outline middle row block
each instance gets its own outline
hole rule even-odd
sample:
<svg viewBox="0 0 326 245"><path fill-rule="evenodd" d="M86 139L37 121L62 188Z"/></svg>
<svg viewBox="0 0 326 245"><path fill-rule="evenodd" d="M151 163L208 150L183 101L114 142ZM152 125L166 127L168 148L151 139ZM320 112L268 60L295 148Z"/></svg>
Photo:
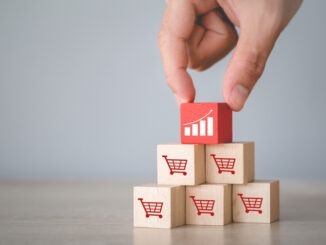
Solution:
<svg viewBox="0 0 326 245"><path fill-rule="evenodd" d="M235 143L229 143L213 145L185 144L162 144L157 146L157 180L158 184L196 185L206 183L245 184L254 180L254 142L237 142Z"/></svg>
<svg viewBox="0 0 326 245"><path fill-rule="evenodd" d="M205 182L205 145L193 144L184 145L182 144L168 144L164 145L157 145L157 180L158 184L198 185Z"/></svg>

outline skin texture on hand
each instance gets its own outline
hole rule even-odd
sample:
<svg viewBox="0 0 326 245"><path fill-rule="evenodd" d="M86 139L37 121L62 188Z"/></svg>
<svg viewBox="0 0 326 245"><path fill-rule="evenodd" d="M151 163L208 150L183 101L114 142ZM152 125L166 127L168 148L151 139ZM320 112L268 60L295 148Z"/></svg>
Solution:
<svg viewBox="0 0 326 245"><path fill-rule="evenodd" d="M226 70L223 82L223 98L234 111L240 111L255 84L263 72L266 62L278 37L300 7L302 0L168 0L158 39L161 52L166 79L171 89L176 96L178 103L193 102L195 98L195 89L187 68L191 68L202 71L208 68L227 55L230 51L235 49ZM234 26L240 29L239 38Z"/></svg>

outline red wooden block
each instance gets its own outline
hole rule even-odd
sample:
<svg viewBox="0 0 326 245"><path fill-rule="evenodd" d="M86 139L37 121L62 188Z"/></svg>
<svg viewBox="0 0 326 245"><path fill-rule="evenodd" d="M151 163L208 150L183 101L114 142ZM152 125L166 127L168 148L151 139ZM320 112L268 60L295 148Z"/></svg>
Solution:
<svg viewBox="0 0 326 245"><path fill-rule="evenodd" d="M180 112L181 118L180 132L181 134L181 143L186 144L211 144L228 143L232 142L232 111L226 103L185 103L181 105Z"/></svg>

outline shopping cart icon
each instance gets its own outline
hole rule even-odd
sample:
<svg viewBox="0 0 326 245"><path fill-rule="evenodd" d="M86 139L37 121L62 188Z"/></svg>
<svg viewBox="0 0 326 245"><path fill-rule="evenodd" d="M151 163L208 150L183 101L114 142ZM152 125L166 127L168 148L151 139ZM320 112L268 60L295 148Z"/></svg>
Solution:
<svg viewBox="0 0 326 245"><path fill-rule="evenodd" d="M138 199L141 203L143 207L146 214L146 218L149 218L151 216L157 216L161 219L163 217L161 213L163 205L163 202L145 202L144 203L143 198L138 198Z"/></svg>
<svg viewBox="0 0 326 245"><path fill-rule="evenodd" d="M238 195L241 199L245 208L245 212L247 213L252 212L259 212L257 213L262 214L261 206L262 204L263 198L257 197L244 197L242 193L238 193Z"/></svg>
<svg viewBox="0 0 326 245"><path fill-rule="evenodd" d="M167 164L170 170L170 175L173 175L175 173L182 173L184 176L187 175L187 171L186 173L185 169L187 165L187 159L170 159L166 158L169 157L166 155L162 155L163 158L165 158Z"/></svg>
<svg viewBox="0 0 326 245"><path fill-rule="evenodd" d="M197 214L199 215L204 214L211 214L209 215L214 216L213 207L214 209L215 200L205 200L195 199L195 196L189 196L193 201L197 210Z"/></svg>
<svg viewBox="0 0 326 245"><path fill-rule="evenodd" d="M231 174L235 174L234 167L236 158L224 158L216 157L216 154L210 154L214 160L218 169L218 173L220 174L224 172L231 172Z"/></svg>

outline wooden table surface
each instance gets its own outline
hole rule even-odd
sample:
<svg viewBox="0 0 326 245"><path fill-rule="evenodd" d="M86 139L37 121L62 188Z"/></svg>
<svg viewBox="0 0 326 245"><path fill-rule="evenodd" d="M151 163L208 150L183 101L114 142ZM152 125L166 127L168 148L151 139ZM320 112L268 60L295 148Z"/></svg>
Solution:
<svg viewBox="0 0 326 245"><path fill-rule="evenodd" d="M225 226L186 226L170 230L164 229L132 228L132 186L141 183L137 182L83 181L0 181L0 244L45 244L156 244L244 244L326 244L326 182L306 181L281 181L281 221L271 224L233 224Z"/></svg>

